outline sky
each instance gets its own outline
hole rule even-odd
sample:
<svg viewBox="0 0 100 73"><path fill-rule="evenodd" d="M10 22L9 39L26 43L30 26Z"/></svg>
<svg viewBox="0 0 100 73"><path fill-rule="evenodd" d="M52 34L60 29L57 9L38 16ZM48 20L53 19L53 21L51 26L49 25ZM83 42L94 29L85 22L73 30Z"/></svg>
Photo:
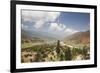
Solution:
<svg viewBox="0 0 100 73"><path fill-rule="evenodd" d="M40 31L42 33L48 33L52 34L56 36L60 36L63 35L67 36L75 33L78 32L86 31L90 29L89 26L90 28L90 14L88 13L84 13L80 12L82 13L76 12L62 12L46 11L42 11L26 10L22 10L21 13L21 28L28 31L28 30L31 31L38 31L38 32Z"/></svg>

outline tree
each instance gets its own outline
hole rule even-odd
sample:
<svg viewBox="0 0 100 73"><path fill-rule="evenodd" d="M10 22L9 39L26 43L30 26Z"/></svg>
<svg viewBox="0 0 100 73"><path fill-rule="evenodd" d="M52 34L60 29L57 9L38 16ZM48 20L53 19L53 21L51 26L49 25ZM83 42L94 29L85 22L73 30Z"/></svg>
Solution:
<svg viewBox="0 0 100 73"><path fill-rule="evenodd" d="M71 49L68 47L65 52L65 60L72 60L72 58Z"/></svg>
<svg viewBox="0 0 100 73"><path fill-rule="evenodd" d="M85 60L87 55L88 50L87 46L84 46L83 48L83 52L82 53L84 57Z"/></svg>

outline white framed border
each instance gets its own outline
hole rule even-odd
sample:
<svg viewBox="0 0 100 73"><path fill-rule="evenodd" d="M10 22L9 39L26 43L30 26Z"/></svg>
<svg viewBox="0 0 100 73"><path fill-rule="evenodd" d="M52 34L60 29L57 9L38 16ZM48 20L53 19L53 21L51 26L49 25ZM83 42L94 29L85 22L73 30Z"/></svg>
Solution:
<svg viewBox="0 0 100 73"><path fill-rule="evenodd" d="M58 7L44 6L29 5L23 5L17 4L16 7L16 69L30 68L34 68L47 67L63 66L68 66L79 65L83 65L94 64L94 9L79 8L64 7ZM79 12L86 13L90 13L90 43L91 41L90 46L90 60L73 61L68 61L54 62L39 62L35 63L37 62L31 63L21 63L21 37L20 39L21 33L21 9L25 9L29 10L27 9L31 10L29 9L34 10L42 10L46 11L44 10L49 11L60 11L64 12L62 11L67 12Z"/></svg>

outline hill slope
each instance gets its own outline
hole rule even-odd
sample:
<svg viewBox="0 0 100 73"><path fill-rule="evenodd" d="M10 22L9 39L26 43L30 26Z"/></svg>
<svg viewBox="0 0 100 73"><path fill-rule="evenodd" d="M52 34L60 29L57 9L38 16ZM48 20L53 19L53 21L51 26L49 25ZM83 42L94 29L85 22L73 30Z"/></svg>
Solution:
<svg viewBox="0 0 100 73"><path fill-rule="evenodd" d="M90 42L90 31L85 31L87 32L78 32L74 34L64 38L64 41L67 42L68 42L76 44L89 44Z"/></svg>

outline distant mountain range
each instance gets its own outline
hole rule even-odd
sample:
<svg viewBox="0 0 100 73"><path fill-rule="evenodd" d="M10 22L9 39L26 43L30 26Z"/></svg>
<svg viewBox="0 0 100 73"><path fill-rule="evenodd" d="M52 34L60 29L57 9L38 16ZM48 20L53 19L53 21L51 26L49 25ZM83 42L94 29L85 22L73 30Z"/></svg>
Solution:
<svg viewBox="0 0 100 73"><path fill-rule="evenodd" d="M67 42L78 44L86 44L90 43L90 31L88 30L89 31L82 32L78 32L69 36L68 36L63 39L66 43Z"/></svg>
<svg viewBox="0 0 100 73"><path fill-rule="evenodd" d="M41 39L39 38L34 36L27 31L23 30L21 30L21 38L23 39L27 39L31 40L32 39Z"/></svg>
<svg viewBox="0 0 100 73"><path fill-rule="evenodd" d="M35 40L46 40L44 41L49 40L56 40L56 38L51 35L52 34L46 33L46 34L40 31L41 32L35 31L31 31L21 30L21 38L23 39L27 39L32 40L30 39ZM48 35L47 36L47 34L48 34Z"/></svg>
<svg viewBox="0 0 100 73"><path fill-rule="evenodd" d="M32 40L39 41L37 40L41 41L39 40L46 41L59 40L56 38L57 37L49 33L38 31L31 31L21 30L21 38L25 40L27 39L28 40ZM83 32L78 32L71 35L65 37L62 41L69 43L80 44L89 44L90 42L90 31L87 31ZM46 33L46 34L45 35L45 33ZM59 36L59 38L60 38L60 37Z"/></svg>

